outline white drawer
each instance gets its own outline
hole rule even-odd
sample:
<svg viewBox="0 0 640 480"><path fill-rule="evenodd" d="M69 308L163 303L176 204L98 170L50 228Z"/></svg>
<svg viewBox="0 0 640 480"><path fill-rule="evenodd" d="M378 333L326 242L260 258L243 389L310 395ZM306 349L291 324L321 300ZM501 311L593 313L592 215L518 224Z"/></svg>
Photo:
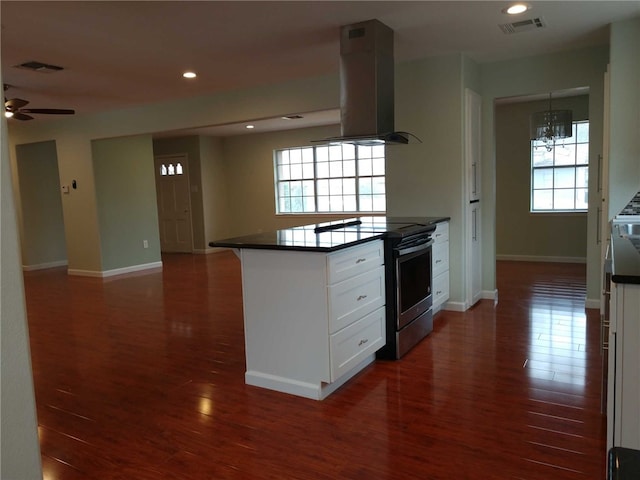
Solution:
<svg viewBox="0 0 640 480"><path fill-rule="evenodd" d="M335 381L357 365L369 355L374 353L385 344L385 308L382 307L336 333L330 336L331 382Z"/></svg>
<svg viewBox="0 0 640 480"><path fill-rule="evenodd" d="M379 266L371 270L328 287L329 317L329 333L334 333L385 304L385 279L384 266Z"/></svg>
<svg viewBox="0 0 640 480"><path fill-rule="evenodd" d="M446 270L449 270L449 241L441 243L434 243L432 250L432 274L434 278Z"/></svg>
<svg viewBox="0 0 640 480"><path fill-rule="evenodd" d="M433 278L432 298L433 306L434 308L445 302L449 297L449 272L448 270Z"/></svg>
<svg viewBox="0 0 640 480"><path fill-rule="evenodd" d="M432 236L434 243L436 243L448 241L449 237L449 222L440 222L436 224L436 228Z"/></svg>
<svg viewBox="0 0 640 480"><path fill-rule="evenodd" d="M384 264L383 240L376 240L333 253L328 255L328 284L336 283L376 267Z"/></svg>

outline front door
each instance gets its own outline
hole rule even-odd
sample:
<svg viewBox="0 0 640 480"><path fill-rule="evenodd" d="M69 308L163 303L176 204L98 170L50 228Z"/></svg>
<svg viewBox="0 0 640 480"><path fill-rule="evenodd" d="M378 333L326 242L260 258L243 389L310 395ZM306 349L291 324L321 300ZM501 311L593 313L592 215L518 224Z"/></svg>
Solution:
<svg viewBox="0 0 640 480"><path fill-rule="evenodd" d="M188 162L187 155L164 155L155 157L155 165L158 209L161 248L161 252L192 252L192 230Z"/></svg>

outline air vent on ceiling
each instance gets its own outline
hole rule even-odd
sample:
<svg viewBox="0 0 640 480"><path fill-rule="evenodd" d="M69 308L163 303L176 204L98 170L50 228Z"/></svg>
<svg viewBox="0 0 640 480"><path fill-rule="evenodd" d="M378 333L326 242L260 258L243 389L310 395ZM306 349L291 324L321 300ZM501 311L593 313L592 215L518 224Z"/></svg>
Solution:
<svg viewBox="0 0 640 480"><path fill-rule="evenodd" d="M35 71L42 73L52 73L60 71L65 68L58 66L44 63L36 61L28 61L13 67Z"/></svg>
<svg viewBox="0 0 640 480"><path fill-rule="evenodd" d="M535 18L504 24L499 25L504 34L511 34L518 33L526 31L534 30L546 27L546 24L542 17Z"/></svg>

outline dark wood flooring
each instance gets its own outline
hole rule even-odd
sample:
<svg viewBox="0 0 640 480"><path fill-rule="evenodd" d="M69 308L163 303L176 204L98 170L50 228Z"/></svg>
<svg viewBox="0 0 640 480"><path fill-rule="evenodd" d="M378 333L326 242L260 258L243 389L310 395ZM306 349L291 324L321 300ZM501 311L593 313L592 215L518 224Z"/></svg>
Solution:
<svg viewBox="0 0 640 480"><path fill-rule="evenodd" d="M436 316L434 332L400 361L377 361L324 401L318 402L245 385L241 289L239 261L231 252L206 255L165 255L163 272L105 280L67 276L63 268L24 274L43 468L45 480L250 479L490 479L552 480L605 478L605 419L600 412L600 383L599 320L597 311L584 309L585 265L498 262L499 302L483 301L465 313L442 312Z"/></svg>

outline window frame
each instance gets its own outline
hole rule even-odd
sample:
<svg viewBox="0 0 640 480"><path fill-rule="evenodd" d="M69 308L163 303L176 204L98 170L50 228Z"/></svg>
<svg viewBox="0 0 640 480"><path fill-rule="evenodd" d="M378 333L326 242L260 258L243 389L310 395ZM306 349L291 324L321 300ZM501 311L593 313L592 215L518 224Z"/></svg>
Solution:
<svg viewBox="0 0 640 480"><path fill-rule="evenodd" d="M362 146L344 142L339 144L309 145L276 149L273 151L274 187L276 215L295 215L362 214L373 215L386 213L386 148L382 145ZM293 182L302 182L296 188L299 194L295 195L291 192ZM311 161L304 160L305 153L311 152ZM295 199L302 208L295 208L291 203ZM290 159L293 152L297 152L295 163ZM297 175L292 174L293 166L301 174ZM363 203L368 203L369 209L363 210ZM309 169L309 164L313 166L312 175ZM370 190L362 192L367 187L366 181ZM381 201L384 208L378 208ZM336 203L342 209L335 209ZM339 148L340 155L336 155ZM308 208L310 204L313 209ZM351 206L355 208L345 208Z"/></svg>
<svg viewBox="0 0 640 480"><path fill-rule="evenodd" d="M583 214L588 212L589 178L590 157L589 152L589 131L590 127L589 120L577 120L572 122L572 137L555 142L552 148L553 156L553 161L552 165L534 166L534 152L539 148L545 148L544 141L530 140L530 186L529 190L530 200L529 212L536 215L545 214ZM551 190L552 208L556 197L556 192L572 190L574 208L570 209L564 208L534 209L534 192L542 190ZM556 164L556 148L571 147L574 151L573 163L567 164ZM555 185L557 173L563 171L573 170L573 187L563 187ZM551 175L552 188L535 188L536 178L536 172L549 171ZM587 202L586 208L575 208L577 194L583 189ZM587 124L587 135L586 140L578 141L578 126ZM578 146L586 146L586 163L579 162ZM577 185L580 169L584 172L584 187Z"/></svg>

